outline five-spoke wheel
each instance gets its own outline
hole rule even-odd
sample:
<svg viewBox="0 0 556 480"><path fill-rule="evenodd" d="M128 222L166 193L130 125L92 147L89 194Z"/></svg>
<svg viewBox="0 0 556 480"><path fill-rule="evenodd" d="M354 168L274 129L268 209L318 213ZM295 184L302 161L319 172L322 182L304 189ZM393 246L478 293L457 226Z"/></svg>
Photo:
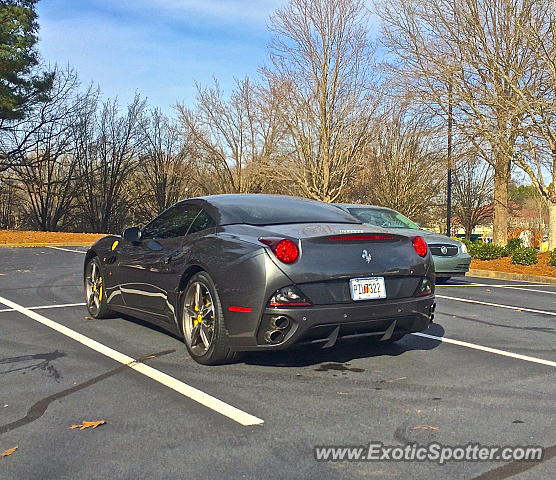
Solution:
<svg viewBox="0 0 556 480"><path fill-rule="evenodd" d="M220 302L216 288L210 276L205 272L200 272L195 274L190 278L183 295L181 304L182 330L186 346L193 359L200 363L213 365L231 362L239 359L239 354L230 350Z"/></svg>
<svg viewBox="0 0 556 480"><path fill-rule="evenodd" d="M85 287L86 305L89 312L94 318L102 318L110 316L110 310L107 305L105 287L102 273L100 263L97 257L93 257L87 262L85 269L85 275L84 279Z"/></svg>
<svg viewBox="0 0 556 480"><path fill-rule="evenodd" d="M185 299L183 313L183 323L185 340L190 349L197 355L201 356L206 354L213 340L215 332L215 325L214 302L208 287L200 281L195 281L189 285L185 295Z"/></svg>

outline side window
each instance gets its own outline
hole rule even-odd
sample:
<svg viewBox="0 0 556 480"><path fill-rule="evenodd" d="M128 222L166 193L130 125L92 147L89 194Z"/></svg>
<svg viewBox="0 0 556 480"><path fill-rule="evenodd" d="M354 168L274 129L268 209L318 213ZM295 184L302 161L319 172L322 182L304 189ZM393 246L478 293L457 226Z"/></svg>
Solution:
<svg viewBox="0 0 556 480"><path fill-rule="evenodd" d="M202 230L216 226L216 223L209 215L205 210L202 210L196 217L193 221L189 230L189 234L198 232Z"/></svg>
<svg viewBox="0 0 556 480"><path fill-rule="evenodd" d="M200 208L192 205L176 205L163 213L148 224L142 231L142 237L148 239L162 239L183 236L186 234L193 221L199 213Z"/></svg>

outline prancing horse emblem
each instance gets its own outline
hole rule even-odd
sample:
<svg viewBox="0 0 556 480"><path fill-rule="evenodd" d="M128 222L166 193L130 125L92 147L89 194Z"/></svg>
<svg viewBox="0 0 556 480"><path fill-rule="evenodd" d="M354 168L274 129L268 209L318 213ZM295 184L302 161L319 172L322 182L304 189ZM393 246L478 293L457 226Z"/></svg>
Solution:
<svg viewBox="0 0 556 480"><path fill-rule="evenodd" d="M371 254L366 251L368 250L363 250L361 257L369 264L372 259L372 258Z"/></svg>

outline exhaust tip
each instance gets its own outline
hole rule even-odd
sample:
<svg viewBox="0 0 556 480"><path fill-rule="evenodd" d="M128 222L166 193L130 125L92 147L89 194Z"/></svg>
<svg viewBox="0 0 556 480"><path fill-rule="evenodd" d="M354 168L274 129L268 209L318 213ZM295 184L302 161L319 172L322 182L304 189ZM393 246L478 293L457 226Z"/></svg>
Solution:
<svg viewBox="0 0 556 480"><path fill-rule="evenodd" d="M290 325L290 321L288 317L281 315L279 316L273 316L270 321L270 327L274 329L283 330L287 329Z"/></svg>
<svg viewBox="0 0 556 480"><path fill-rule="evenodd" d="M277 330L269 330L265 332L264 337L265 341L268 343L273 344L277 344L283 341L285 337L283 332L279 330L275 329Z"/></svg>

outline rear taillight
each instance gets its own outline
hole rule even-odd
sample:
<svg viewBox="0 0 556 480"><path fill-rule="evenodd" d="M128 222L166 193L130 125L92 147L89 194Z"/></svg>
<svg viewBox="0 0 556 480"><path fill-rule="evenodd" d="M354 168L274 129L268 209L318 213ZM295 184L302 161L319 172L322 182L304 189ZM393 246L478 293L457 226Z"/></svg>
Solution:
<svg viewBox="0 0 556 480"><path fill-rule="evenodd" d="M412 241L413 247L418 255L422 257L425 257L427 253L428 249L427 244L423 238L419 236L417 236L412 238Z"/></svg>
<svg viewBox="0 0 556 480"><path fill-rule="evenodd" d="M339 235L328 237L328 241L368 241L391 240L395 239L393 235L385 234L350 234L348 235Z"/></svg>
<svg viewBox="0 0 556 480"><path fill-rule="evenodd" d="M272 238L265 237L267 238L259 238L260 242L270 247L277 259L287 264L291 264L298 260L300 253L298 245L290 239Z"/></svg>
<svg viewBox="0 0 556 480"><path fill-rule="evenodd" d="M277 290L268 302L268 307L280 308L285 307L294 307L311 306L312 304L308 298L295 286L288 286Z"/></svg>

